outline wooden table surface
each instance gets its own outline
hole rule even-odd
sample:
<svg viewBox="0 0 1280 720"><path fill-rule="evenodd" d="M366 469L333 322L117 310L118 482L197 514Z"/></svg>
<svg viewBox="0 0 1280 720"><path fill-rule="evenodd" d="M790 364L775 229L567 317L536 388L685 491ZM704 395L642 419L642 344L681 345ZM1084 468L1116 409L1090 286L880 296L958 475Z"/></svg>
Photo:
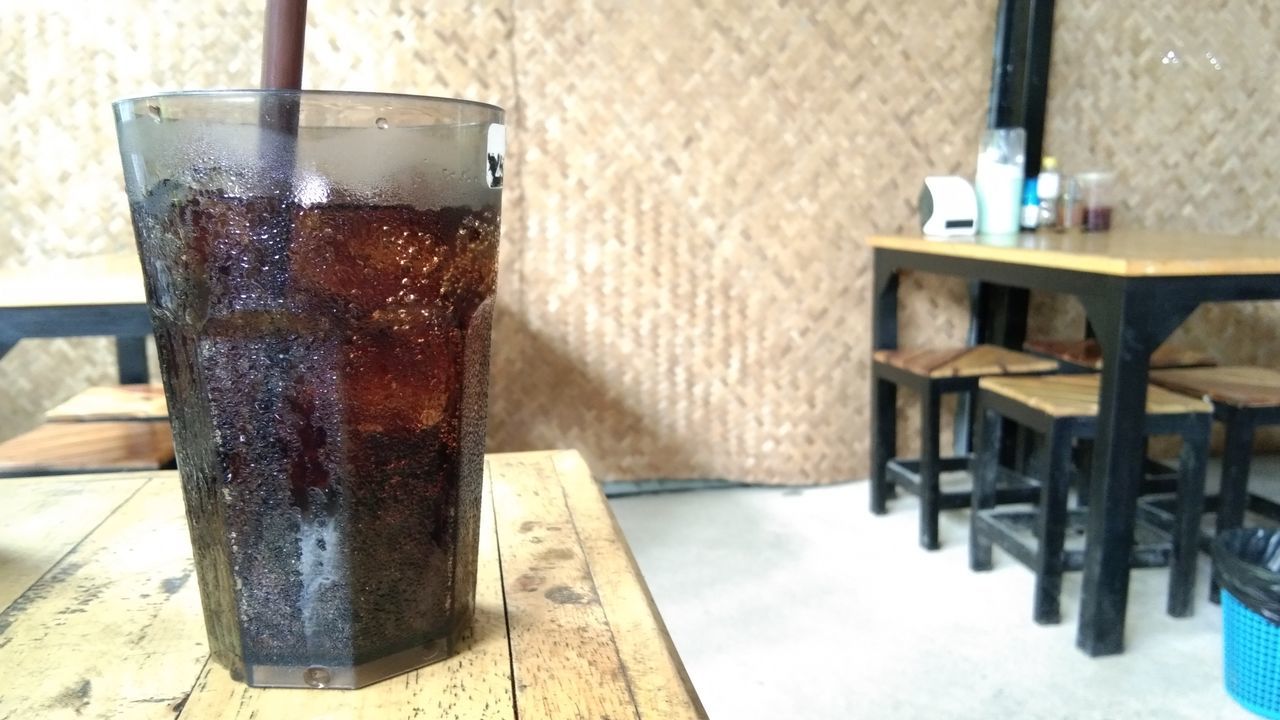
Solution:
<svg viewBox="0 0 1280 720"><path fill-rule="evenodd" d="M145 304L146 300L140 264L136 252L126 252L44 262L0 271L0 308L16 308Z"/></svg>
<svg viewBox="0 0 1280 720"><path fill-rule="evenodd" d="M1249 236L1242 237L1154 231L1114 231L1105 233L1028 233L1017 235L938 238L914 236L877 236L869 238L868 244L875 248L910 251L944 256L979 259L1119 276L1256 275L1280 272L1280 238Z"/></svg>
<svg viewBox="0 0 1280 720"><path fill-rule="evenodd" d="M179 482L173 472L0 480L0 707L0 718L410 718L624 718L661 720L706 717L600 490L577 452L564 451L488 456L475 622L462 650L453 658L360 690L253 689L232 680L224 668L209 661Z"/></svg>

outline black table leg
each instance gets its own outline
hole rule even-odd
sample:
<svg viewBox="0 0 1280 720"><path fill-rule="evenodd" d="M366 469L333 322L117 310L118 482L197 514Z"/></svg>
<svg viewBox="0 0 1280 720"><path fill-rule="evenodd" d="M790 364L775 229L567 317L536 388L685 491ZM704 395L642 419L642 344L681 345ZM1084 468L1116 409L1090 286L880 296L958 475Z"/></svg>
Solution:
<svg viewBox="0 0 1280 720"><path fill-rule="evenodd" d="M885 466L896 451L896 409L897 389L894 383L878 379L873 372L871 380L873 403L870 420L871 470L871 511L876 514L884 514L886 500L894 494L886 478ZM878 250L875 254L872 299L872 349L892 349L897 347L898 303L898 276L895 269L886 265Z"/></svg>
<svg viewBox="0 0 1280 720"><path fill-rule="evenodd" d="M148 361L146 347L146 337L116 337L116 348L118 367L118 375L120 384L136 384L147 383L149 379Z"/></svg>
<svg viewBox="0 0 1280 720"><path fill-rule="evenodd" d="M1152 284L1139 285L1126 279L1115 279L1099 295L1082 297L1104 353L1093 471L1091 475L1083 583L1077 645L1091 657L1123 652L1131 548L1133 544L1136 507L1144 465L1145 413L1150 353L1194 310L1194 303L1187 308Z"/></svg>

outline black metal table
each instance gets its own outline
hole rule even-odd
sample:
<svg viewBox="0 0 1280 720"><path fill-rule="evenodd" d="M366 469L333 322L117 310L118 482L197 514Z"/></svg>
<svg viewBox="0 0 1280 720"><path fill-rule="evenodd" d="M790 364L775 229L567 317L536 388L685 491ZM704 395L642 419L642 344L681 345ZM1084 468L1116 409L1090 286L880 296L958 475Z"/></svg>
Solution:
<svg viewBox="0 0 1280 720"><path fill-rule="evenodd" d="M1133 541L1137 497L1144 456L1143 408L1146 401L1149 356L1202 302L1280 300L1280 239L1145 232L1114 232L1101 234L1045 234L998 238L925 239L918 237L873 237L868 241L874 250L873 349L897 347L897 274L904 269L951 275L1007 287L1042 290L1075 295L1082 303L1103 351L1104 362L1089 514L1077 645L1091 657L1123 652L1129 573L1129 549Z"/></svg>
<svg viewBox="0 0 1280 720"><path fill-rule="evenodd" d="M23 339L88 336L115 336L119 378L122 384L147 382L146 337L152 332L137 254L121 253L42 263L0 272L0 359Z"/></svg>

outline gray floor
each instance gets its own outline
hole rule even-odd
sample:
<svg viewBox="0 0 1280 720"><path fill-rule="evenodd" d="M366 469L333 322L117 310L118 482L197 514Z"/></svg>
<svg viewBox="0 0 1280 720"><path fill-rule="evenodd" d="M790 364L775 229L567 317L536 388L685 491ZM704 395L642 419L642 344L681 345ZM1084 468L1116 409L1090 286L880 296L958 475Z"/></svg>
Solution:
<svg viewBox="0 0 1280 720"><path fill-rule="evenodd" d="M942 550L927 554L915 544L917 517L914 498L896 500L885 518L868 514L867 482L832 487L798 490L754 488L721 489L616 498L612 505L692 679L712 719L917 718L1183 718L1200 720L1255 717L1238 707L1222 689L1221 611L1199 594L1196 616L1178 621L1163 614L1167 575L1160 569L1133 571L1125 655L1088 659L1073 646L1080 575L1068 575L1063 594L1064 623L1050 628L1031 622L1032 573L997 551L995 570L980 575L967 570L967 512L944 513ZM1253 484L1280 484L1280 458L1262 458L1255 468ZM1207 588L1208 557L1201 555L1201 588Z"/></svg>

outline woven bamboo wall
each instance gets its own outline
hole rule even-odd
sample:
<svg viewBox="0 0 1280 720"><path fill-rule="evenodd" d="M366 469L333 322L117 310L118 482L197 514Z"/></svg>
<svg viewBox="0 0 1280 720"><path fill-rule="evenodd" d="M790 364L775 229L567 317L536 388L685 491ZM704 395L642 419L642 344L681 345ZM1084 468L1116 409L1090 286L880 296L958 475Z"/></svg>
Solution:
<svg viewBox="0 0 1280 720"><path fill-rule="evenodd" d="M1211 4L1138 1L1112 4L1069 2L1057 4L1046 151L1058 155L1069 171L1101 166L1118 172L1120 192L1113 224L1119 227L1169 228L1230 234L1259 234L1280 238L1280 91L1272 71L1280 60L1280 14L1270 5L1249 0L1217 0ZM1280 368L1280 305L1263 303L1204 305L1170 340L1210 353L1223 363L1255 364ZM1036 299L1032 326L1045 332L1081 333L1084 314L1076 303L1048 297ZM1259 443L1268 448L1280 448L1280 432L1262 431Z"/></svg>
<svg viewBox="0 0 1280 720"><path fill-rule="evenodd" d="M729 0L438 2L311 2L305 86L464 96L505 106L511 127L490 425L492 450L578 446L599 476L616 479L710 477L774 483L835 481L866 473L868 233L909 230L920 177L931 172L970 172L985 105L996 0L885 3L868 0L746 3ZM261 20L260 2L129 0L108 3L0 1L0 101L10 122L6 159L0 166L0 263L83 254L132 245L108 104L115 97L167 89L255 85ZM1068 161L1092 152L1162 160L1161 178L1186 161L1136 125L1110 130L1124 119L1088 53L1116 54L1105 81L1157 93L1159 86L1122 76L1147 64L1167 25L1196 28L1195 16L1167 8L1142 21L1080 3L1060 3L1050 145ZM110 348L101 341L27 341L0 363L1 435L34 425L40 411L82 386L111 379ZM916 276L905 283L903 340L920 344L958 341L965 328L962 285ZM1170 192L1197 197L1200 217L1242 207L1239 195L1194 181L1223 161L1204 159ZM1149 181L1121 208L1121 221L1182 206ZM1264 135L1253 126L1271 118L1221 111L1208 127L1228 127L1237 139L1215 146L1225 152ZM1212 324L1230 322L1231 348L1248 341L1244 330L1274 326L1271 314L1257 309L1221 311ZM1256 180L1249 197L1261 200L1271 170L1249 159L1233 178ZM1186 85L1178 98L1149 97L1191 116L1200 86ZM1228 2L1212 21L1231 30L1246 4ZM1117 52L1098 33L1123 33L1147 44ZM1036 303L1042 323L1052 301ZM1275 50L1260 39L1254 53Z"/></svg>

